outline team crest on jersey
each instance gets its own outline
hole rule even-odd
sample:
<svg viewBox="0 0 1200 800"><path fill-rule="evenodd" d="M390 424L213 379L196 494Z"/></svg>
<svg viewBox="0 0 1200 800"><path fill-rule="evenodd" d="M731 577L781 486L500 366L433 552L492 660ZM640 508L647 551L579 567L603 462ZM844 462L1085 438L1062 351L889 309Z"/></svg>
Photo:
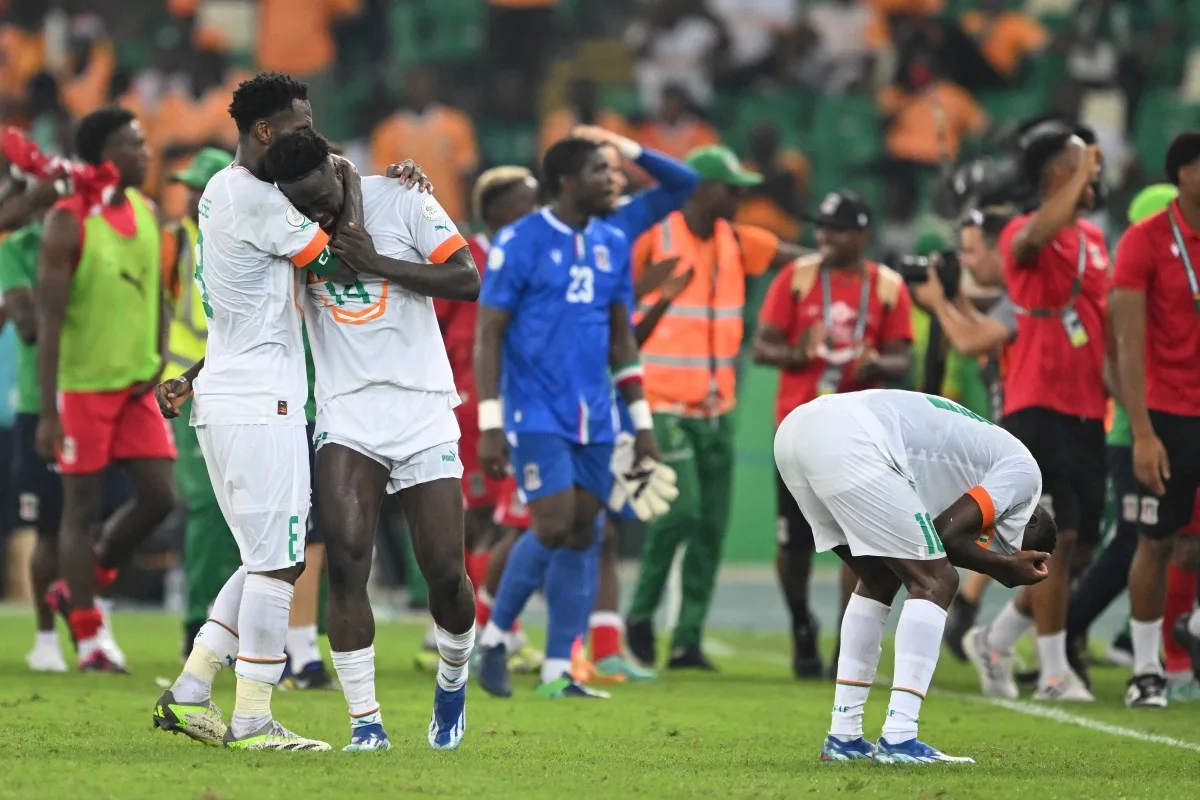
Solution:
<svg viewBox="0 0 1200 800"><path fill-rule="evenodd" d="M1107 259L1097 244L1088 244L1088 251L1092 267L1096 269L1107 269Z"/></svg>
<svg viewBox="0 0 1200 800"><path fill-rule="evenodd" d="M554 249L550 251L550 257L553 262L557 265L561 265L562 261L562 252L558 249Z"/></svg>
<svg viewBox="0 0 1200 800"><path fill-rule="evenodd" d="M499 271L503 266L505 262L505 257L504 250L499 247L494 247L489 251L487 265L488 269Z"/></svg>
<svg viewBox="0 0 1200 800"><path fill-rule="evenodd" d="M303 229L312 223L293 205L289 205L285 212L285 221L293 227Z"/></svg>
<svg viewBox="0 0 1200 800"><path fill-rule="evenodd" d="M524 490L531 492L539 490L543 485L542 481L540 477L540 472L537 464L527 464L524 468Z"/></svg>
<svg viewBox="0 0 1200 800"><path fill-rule="evenodd" d="M611 263L608 249L605 245L596 244L593 250L595 265L598 270L604 272L611 272Z"/></svg>

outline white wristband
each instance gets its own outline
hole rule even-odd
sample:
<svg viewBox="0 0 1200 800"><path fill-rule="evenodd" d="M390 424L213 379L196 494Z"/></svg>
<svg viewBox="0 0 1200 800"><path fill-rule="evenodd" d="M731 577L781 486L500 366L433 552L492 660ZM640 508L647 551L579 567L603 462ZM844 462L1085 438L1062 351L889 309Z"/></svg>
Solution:
<svg viewBox="0 0 1200 800"><path fill-rule="evenodd" d="M631 161L635 161L640 158L644 151L643 146L639 143L626 137L622 137L617 146L623 157Z"/></svg>
<svg viewBox="0 0 1200 800"><path fill-rule="evenodd" d="M644 431L653 430L653 417L648 402L644 399L633 401L629 406L629 414L636 431Z"/></svg>
<svg viewBox="0 0 1200 800"><path fill-rule="evenodd" d="M497 430L503 428L503 413L501 401L498 399L488 399L478 402L478 424L481 431Z"/></svg>

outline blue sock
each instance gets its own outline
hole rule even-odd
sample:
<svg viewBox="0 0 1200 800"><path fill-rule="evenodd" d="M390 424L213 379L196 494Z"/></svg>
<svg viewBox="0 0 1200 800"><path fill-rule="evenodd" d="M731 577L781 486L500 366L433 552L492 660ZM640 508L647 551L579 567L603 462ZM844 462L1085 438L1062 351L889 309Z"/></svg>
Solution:
<svg viewBox="0 0 1200 800"><path fill-rule="evenodd" d="M501 630L510 631L523 610L530 596L548 580L547 569L552 557L557 551L548 548L538 541L531 529L520 536L511 551L498 588L490 618Z"/></svg>
<svg viewBox="0 0 1200 800"><path fill-rule="evenodd" d="M582 632L579 628L581 619L586 621L591 609L588 603L593 594L589 592L587 583L589 552L563 548L555 552L547 570L544 589L548 610L547 644L545 654L547 659L569 659L573 642Z"/></svg>

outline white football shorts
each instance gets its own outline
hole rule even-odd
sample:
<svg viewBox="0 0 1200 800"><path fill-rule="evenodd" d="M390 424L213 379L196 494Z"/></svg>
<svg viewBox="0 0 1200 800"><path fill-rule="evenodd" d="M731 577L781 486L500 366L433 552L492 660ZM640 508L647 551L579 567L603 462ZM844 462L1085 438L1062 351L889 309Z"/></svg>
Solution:
<svg viewBox="0 0 1200 800"><path fill-rule="evenodd" d="M239 547L243 566L250 572L264 572L287 568L304 561L305 543L310 503L310 478L305 427L300 424L197 425L197 436L218 503Z"/></svg>
<svg viewBox="0 0 1200 800"><path fill-rule="evenodd" d="M884 428L870 411L853 403L828 404L819 398L792 411L779 427L774 442L775 459L781 476L812 528L817 552L825 552L844 544L855 557L871 556L911 560L930 560L946 557L931 520L917 494L904 452L892 453Z"/></svg>
<svg viewBox="0 0 1200 800"><path fill-rule="evenodd" d="M375 385L347 394L334 396L317 411L314 441L317 449L329 444L339 444L367 456L386 467L390 474L387 491L391 493L442 478L462 479L463 469L458 453L460 431L454 409L461 401L456 393L425 392L384 385Z"/></svg>

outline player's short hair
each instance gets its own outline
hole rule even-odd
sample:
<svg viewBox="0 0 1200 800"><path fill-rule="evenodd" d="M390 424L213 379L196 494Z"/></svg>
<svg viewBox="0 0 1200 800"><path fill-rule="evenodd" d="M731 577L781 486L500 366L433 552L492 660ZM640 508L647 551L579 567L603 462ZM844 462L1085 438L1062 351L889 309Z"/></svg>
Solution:
<svg viewBox="0 0 1200 800"><path fill-rule="evenodd" d="M117 106L108 106L92 112L81 119L75 133L75 146L78 156L86 162L93 165L99 165L103 160L102 154L109 138L116 131L135 120L135 115L128 110Z"/></svg>
<svg viewBox="0 0 1200 800"><path fill-rule="evenodd" d="M579 175L587 161L600 147L595 141L577 137L568 137L557 142L548 149L542 161L542 172L547 190L552 197L560 194L562 178Z"/></svg>
<svg viewBox="0 0 1200 800"><path fill-rule="evenodd" d="M491 204L511 188L519 184L534 179L531 171L525 167L513 166L500 166L488 170L481 174L477 180L472 192L472 210L476 219L485 220Z"/></svg>
<svg viewBox="0 0 1200 800"><path fill-rule="evenodd" d="M330 157L330 145L321 134L310 128L306 128L276 137L265 153L264 165L267 172L273 180L279 183L290 183L301 179L321 167Z"/></svg>
<svg viewBox="0 0 1200 800"><path fill-rule="evenodd" d="M1034 130L1025 144L1021 160L1022 171L1029 184L1036 188L1041 186L1047 167L1064 152L1071 138L1076 135L1074 131L1059 123L1052 123Z"/></svg>
<svg viewBox="0 0 1200 800"><path fill-rule="evenodd" d="M1048 553L1053 554L1057 545L1058 528L1053 515L1043 508L1039 507L1034 511L1033 520L1035 524L1027 526L1022 544L1022 549Z"/></svg>
<svg viewBox="0 0 1200 800"><path fill-rule="evenodd" d="M1164 165L1165 172L1172 184L1178 186L1180 170L1200 159L1200 130L1192 130L1183 132L1176 136L1171 143L1166 154Z"/></svg>
<svg viewBox="0 0 1200 800"><path fill-rule="evenodd" d="M309 92L308 85L286 74L277 72L262 72L243 82L234 90L228 112L235 122L240 133L248 133L256 121L262 120L282 111L289 109L296 100L307 101Z"/></svg>
<svg viewBox="0 0 1200 800"><path fill-rule="evenodd" d="M972 209L966 212L960 222L960 228L979 227L986 244L990 247L995 247L1003 230L1017 215L1016 210L1009 206L988 206L981 209Z"/></svg>

